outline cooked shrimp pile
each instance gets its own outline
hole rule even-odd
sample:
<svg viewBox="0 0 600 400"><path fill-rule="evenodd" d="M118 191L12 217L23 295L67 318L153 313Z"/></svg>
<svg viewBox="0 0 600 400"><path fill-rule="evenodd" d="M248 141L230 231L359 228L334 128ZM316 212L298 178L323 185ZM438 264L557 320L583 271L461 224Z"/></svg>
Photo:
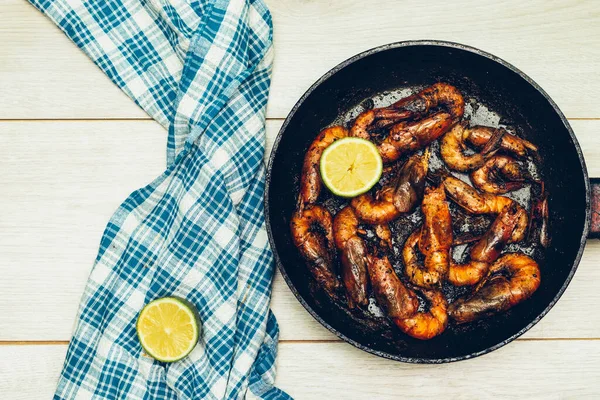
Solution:
<svg viewBox="0 0 600 400"><path fill-rule="evenodd" d="M306 153L303 165L297 206L291 221L292 238L317 285L331 298L345 301L351 310L367 309L370 293L392 322L404 333L418 339L430 339L444 332L449 320L457 324L466 323L504 311L529 298L540 286L540 269L537 262L525 253L505 251L507 246L524 241L536 242L548 247L548 202L543 183L524 168L524 160L532 160L538 151L535 145L501 128L471 126L465 118L465 101L457 88L445 83L437 83L390 106L363 111L349 127L339 126L329 127L318 134ZM370 192L356 197L333 215L319 201L322 185L319 173L319 164L322 153L332 142L345 137L358 137L372 141L376 145L385 164L383 180ZM458 236L461 221L452 217L451 204L464 215L492 217L486 232L465 241ZM395 236L389 224L415 210L422 215L422 221L404 241ZM537 188L530 204L526 205L504 195L529 185ZM442 291L442 285L471 288L466 294L449 303ZM431 145L439 139L439 156L446 165L434 171L430 169ZM459 262L453 258L453 247L465 244L469 246L467 259ZM396 263L391 246L398 241L402 251Z"/></svg>

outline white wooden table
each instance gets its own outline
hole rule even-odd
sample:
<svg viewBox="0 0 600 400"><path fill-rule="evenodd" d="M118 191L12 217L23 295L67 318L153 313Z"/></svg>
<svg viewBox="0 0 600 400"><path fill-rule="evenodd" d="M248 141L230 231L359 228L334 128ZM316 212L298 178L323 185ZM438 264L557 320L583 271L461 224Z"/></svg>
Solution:
<svg viewBox="0 0 600 400"><path fill-rule="evenodd" d="M118 89L96 66L47 19L23 0L1 0L0 15L0 399L50 399L62 364L76 311L105 224L123 198L161 173L165 164L166 133ZM270 0L275 26L276 60L268 112L268 138L271 143L290 108L310 84L330 68L358 52L387 42L423 38L455 41L479 47L516 65L546 89L570 120L584 151L591 176L600 176L600 1L503 1L469 0L456 1ZM560 302L535 328L508 346L478 359L440 366L400 364L367 354L341 342L317 323L299 305L279 275L275 279L272 306L281 326L277 385L299 399L429 398L441 395L451 398L511 397L544 398L600 398L600 242L589 242L576 276Z"/></svg>

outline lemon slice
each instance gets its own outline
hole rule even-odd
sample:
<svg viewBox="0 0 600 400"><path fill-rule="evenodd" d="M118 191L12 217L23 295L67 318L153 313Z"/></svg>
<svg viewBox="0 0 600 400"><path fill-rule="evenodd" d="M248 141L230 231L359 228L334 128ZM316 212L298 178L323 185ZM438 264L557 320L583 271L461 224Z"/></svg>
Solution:
<svg viewBox="0 0 600 400"><path fill-rule="evenodd" d="M322 180L329 190L336 195L343 197L354 197L369 191L379 180L382 173L382 159L376 146L369 141L360 138L348 137L336 141L326 148L320 159L320 171Z"/></svg>
<svg viewBox="0 0 600 400"><path fill-rule="evenodd" d="M189 354L193 349L198 341L200 328L197 310L191 303L183 299L175 297L163 297L155 300L147 304L142 310L139 315L136 326L138 337L143 348L148 355L160 361L167 362L172 362L180 360Z"/></svg>

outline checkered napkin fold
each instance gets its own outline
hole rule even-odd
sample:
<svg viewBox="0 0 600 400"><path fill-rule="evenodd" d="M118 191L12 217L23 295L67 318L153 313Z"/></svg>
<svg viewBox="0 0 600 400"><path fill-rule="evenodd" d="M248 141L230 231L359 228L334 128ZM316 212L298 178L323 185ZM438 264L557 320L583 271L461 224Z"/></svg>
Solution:
<svg viewBox="0 0 600 400"><path fill-rule="evenodd" d="M233 399L244 398L289 399L287 395L273 386L278 327L269 307L273 269L273 257L266 238L263 213L265 117L272 61L272 19L262 0L198 0L194 1L130 0L31 0L33 4L54 21L125 93L168 130L167 170L150 184L132 193L119 207L105 229L98 254L82 298L72 338L54 399ZM200 342L187 358L171 364L160 363L144 355L136 335L135 322L140 309L151 300L171 294L185 298L197 306L203 327Z"/></svg>

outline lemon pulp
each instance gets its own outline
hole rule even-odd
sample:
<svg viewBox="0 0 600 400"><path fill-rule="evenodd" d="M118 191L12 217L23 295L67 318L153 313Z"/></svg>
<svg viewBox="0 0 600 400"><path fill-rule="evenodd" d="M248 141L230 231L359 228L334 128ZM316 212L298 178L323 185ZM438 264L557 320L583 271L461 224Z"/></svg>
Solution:
<svg viewBox="0 0 600 400"><path fill-rule="evenodd" d="M199 321L195 307L185 300L175 297L165 297L153 301L146 305L140 313L136 326L138 336L141 344L148 355L160 361L169 362L177 361L188 355L197 343L199 335Z"/></svg>
<svg viewBox="0 0 600 400"><path fill-rule="evenodd" d="M336 141L326 148L321 157L320 164L320 171L322 180L326 187L335 194L342 197L354 197L364 193L370 189L379 181L382 171L382 159L376 146L372 143L366 140L359 138L350 137L341 139Z"/></svg>

